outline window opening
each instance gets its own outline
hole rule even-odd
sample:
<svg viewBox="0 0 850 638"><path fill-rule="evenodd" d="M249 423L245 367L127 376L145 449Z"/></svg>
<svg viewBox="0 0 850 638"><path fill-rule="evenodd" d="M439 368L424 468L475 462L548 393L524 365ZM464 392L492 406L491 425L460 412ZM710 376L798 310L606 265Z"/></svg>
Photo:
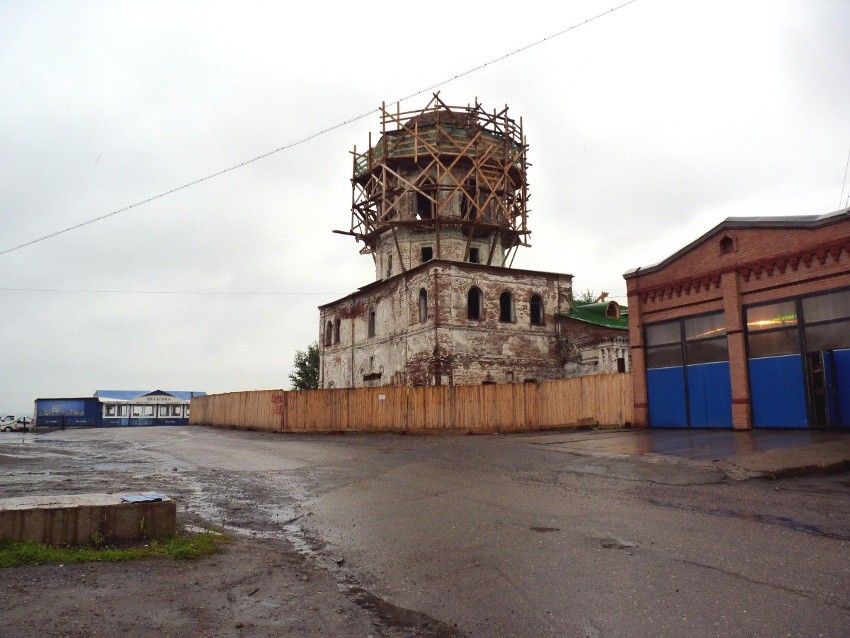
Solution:
<svg viewBox="0 0 850 638"><path fill-rule="evenodd" d="M428 318L427 297L427 292L424 288L419 290L419 322L421 323L425 322Z"/></svg>
<svg viewBox="0 0 850 638"><path fill-rule="evenodd" d="M530 323L533 325L544 325L543 314L543 301L540 295L536 294L531 297L530 304Z"/></svg>
<svg viewBox="0 0 850 638"><path fill-rule="evenodd" d="M328 320L325 327L324 344L326 346L330 346L332 342L332 336L333 326L332 321Z"/></svg>
<svg viewBox="0 0 850 638"><path fill-rule="evenodd" d="M341 320L337 317L334 322L334 343L340 343L341 325Z"/></svg>
<svg viewBox="0 0 850 638"><path fill-rule="evenodd" d="M479 263L479 249L471 246L469 253L469 263Z"/></svg>
<svg viewBox="0 0 850 638"><path fill-rule="evenodd" d="M720 241L720 251L722 255L726 255L735 251L735 243L733 238L727 235L723 237Z"/></svg>
<svg viewBox="0 0 850 638"><path fill-rule="evenodd" d="M500 296L500 322L515 322L515 313L513 295L509 292L503 292Z"/></svg>
<svg viewBox="0 0 850 638"><path fill-rule="evenodd" d="M368 316L368 337L375 337L376 317L376 312L374 309L370 309Z"/></svg>
<svg viewBox="0 0 850 638"><path fill-rule="evenodd" d="M421 219L431 219L433 216L433 202L426 194L416 191L416 208L417 216Z"/></svg>
<svg viewBox="0 0 850 638"><path fill-rule="evenodd" d="M421 260L423 263L429 261L433 259L433 248L430 246L422 246L421 249Z"/></svg>
<svg viewBox="0 0 850 638"><path fill-rule="evenodd" d="M387 256L386 265L387 263L386 272L386 277L389 278L392 274L393 257L392 253L388 253Z"/></svg>
<svg viewBox="0 0 850 638"><path fill-rule="evenodd" d="M480 319L482 314L483 304L483 295L480 289L476 287L472 287L468 293L468 319Z"/></svg>

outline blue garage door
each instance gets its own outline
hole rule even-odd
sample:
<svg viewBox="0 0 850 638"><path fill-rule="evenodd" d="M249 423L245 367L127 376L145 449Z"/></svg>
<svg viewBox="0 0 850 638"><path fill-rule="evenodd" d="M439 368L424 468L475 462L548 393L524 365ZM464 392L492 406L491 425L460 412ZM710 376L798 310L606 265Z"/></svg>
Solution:
<svg viewBox="0 0 850 638"><path fill-rule="evenodd" d="M833 350L833 371L835 383L835 395L838 425L844 428L850 428L850 349Z"/></svg>
<svg viewBox="0 0 850 638"><path fill-rule="evenodd" d="M798 317L798 304L794 299L747 308L746 314L747 320L750 388L754 427L787 428L808 427L808 412L806 392L805 369L800 340Z"/></svg>
<svg viewBox="0 0 850 638"><path fill-rule="evenodd" d="M647 388L650 426L658 427L732 427L732 403L727 341L723 313L712 313L679 320L650 325L646 329Z"/></svg>
<svg viewBox="0 0 850 638"><path fill-rule="evenodd" d="M651 425L657 427L687 427L687 413L686 409L684 369L681 365L677 367L660 368L647 370L648 399L649 417Z"/></svg>
<svg viewBox="0 0 850 638"><path fill-rule="evenodd" d="M840 290L803 298L800 304L803 318L811 398L813 424L835 427L850 427L850 290Z"/></svg>
<svg viewBox="0 0 850 638"><path fill-rule="evenodd" d="M756 358L749 360L749 370L754 427L786 428L808 427L808 416L805 392L804 367L801 354Z"/></svg>
<svg viewBox="0 0 850 638"><path fill-rule="evenodd" d="M844 289L746 308L751 396L754 426L761 427L850 427L850 290Z"/></svg>
<svg viewBox="0 0 850 638"><path fill-rule="evenodd" d="M728 361L687 366L687 375L690 421L691 427L732 427L731 386Z"/></svg>

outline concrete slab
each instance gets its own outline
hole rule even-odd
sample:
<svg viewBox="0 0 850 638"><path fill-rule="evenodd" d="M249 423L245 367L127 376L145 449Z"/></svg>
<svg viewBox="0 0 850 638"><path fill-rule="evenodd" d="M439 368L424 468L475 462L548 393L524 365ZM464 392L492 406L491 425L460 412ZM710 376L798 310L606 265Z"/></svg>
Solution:
<svg viewBox="0 0 850 638"><path fill-rule="evenodd" d="M165 538L174 534L176 530L176 503L166 496L162 500L131 503L122 501L124 496L140 496L137 492L133 493L34 496L0 499L0 539L26 540L57 545L86 545L96 541L125 542Z"/></svg>
<svg viewBox="0 0 850 638"><path fill-rule="evenodd" d="M833 469L850 469L850 435L841 435L838 437L810 444L777 449L721 460L716 463L717 467L731 478L740 479L755 476L781 476L796 475Z"/></svg>
<svg viewBox="0 0 850 638"><path fill-rule="evenodd" d="M535 444L555 447L574 453L605 457L640 455L646 460L656 458L683 459L699 462L707 462L727 476L737 480L763 476L783 476L839 469L850 466L850 433L833 431L789 430L759 430L742 432L725 429L649 429L645 430L616 430L588 431L528 436L525 440Z"/></svg>

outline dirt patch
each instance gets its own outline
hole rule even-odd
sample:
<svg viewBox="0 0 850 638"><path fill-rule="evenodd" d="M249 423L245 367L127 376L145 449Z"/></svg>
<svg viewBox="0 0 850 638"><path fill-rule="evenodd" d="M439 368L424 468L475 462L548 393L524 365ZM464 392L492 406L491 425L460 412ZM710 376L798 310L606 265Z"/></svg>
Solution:
<svg viewBox="0 0 850 638"><path fill-rule="evenodd" d="M91 563L65 566L51 565L2 570L4 596L0 603L4 635L27 637L159 636L164 637L209 636L387 636L424 636L433 638L462 635L423 614L397 609L297 552L284 541L236 537L226 553L195 561L155 559L129 563Z"/></svg>

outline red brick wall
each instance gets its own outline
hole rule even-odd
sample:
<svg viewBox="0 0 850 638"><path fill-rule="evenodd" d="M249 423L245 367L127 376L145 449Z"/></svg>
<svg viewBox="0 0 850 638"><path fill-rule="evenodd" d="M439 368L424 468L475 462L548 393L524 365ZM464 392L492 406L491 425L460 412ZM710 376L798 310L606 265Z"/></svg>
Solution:
<svg viewBox="0 0 850 638"><path fill-rule="evenodd" d="M850 286L850 220L845 216L818 228L721 228L686 253L657 269L650 267L650 272L630 274L626 279L630 314L630 333L633 352L635 411L636 424L645 426L648 422L643 344L643 328L646 324L720 310L724 310L728 337L733 403L733 423L735 428L746 429L751 427L749 396L742 315L744 305ZM721 239L731 238L732 250L724 254L721 249Z"/></svg>

